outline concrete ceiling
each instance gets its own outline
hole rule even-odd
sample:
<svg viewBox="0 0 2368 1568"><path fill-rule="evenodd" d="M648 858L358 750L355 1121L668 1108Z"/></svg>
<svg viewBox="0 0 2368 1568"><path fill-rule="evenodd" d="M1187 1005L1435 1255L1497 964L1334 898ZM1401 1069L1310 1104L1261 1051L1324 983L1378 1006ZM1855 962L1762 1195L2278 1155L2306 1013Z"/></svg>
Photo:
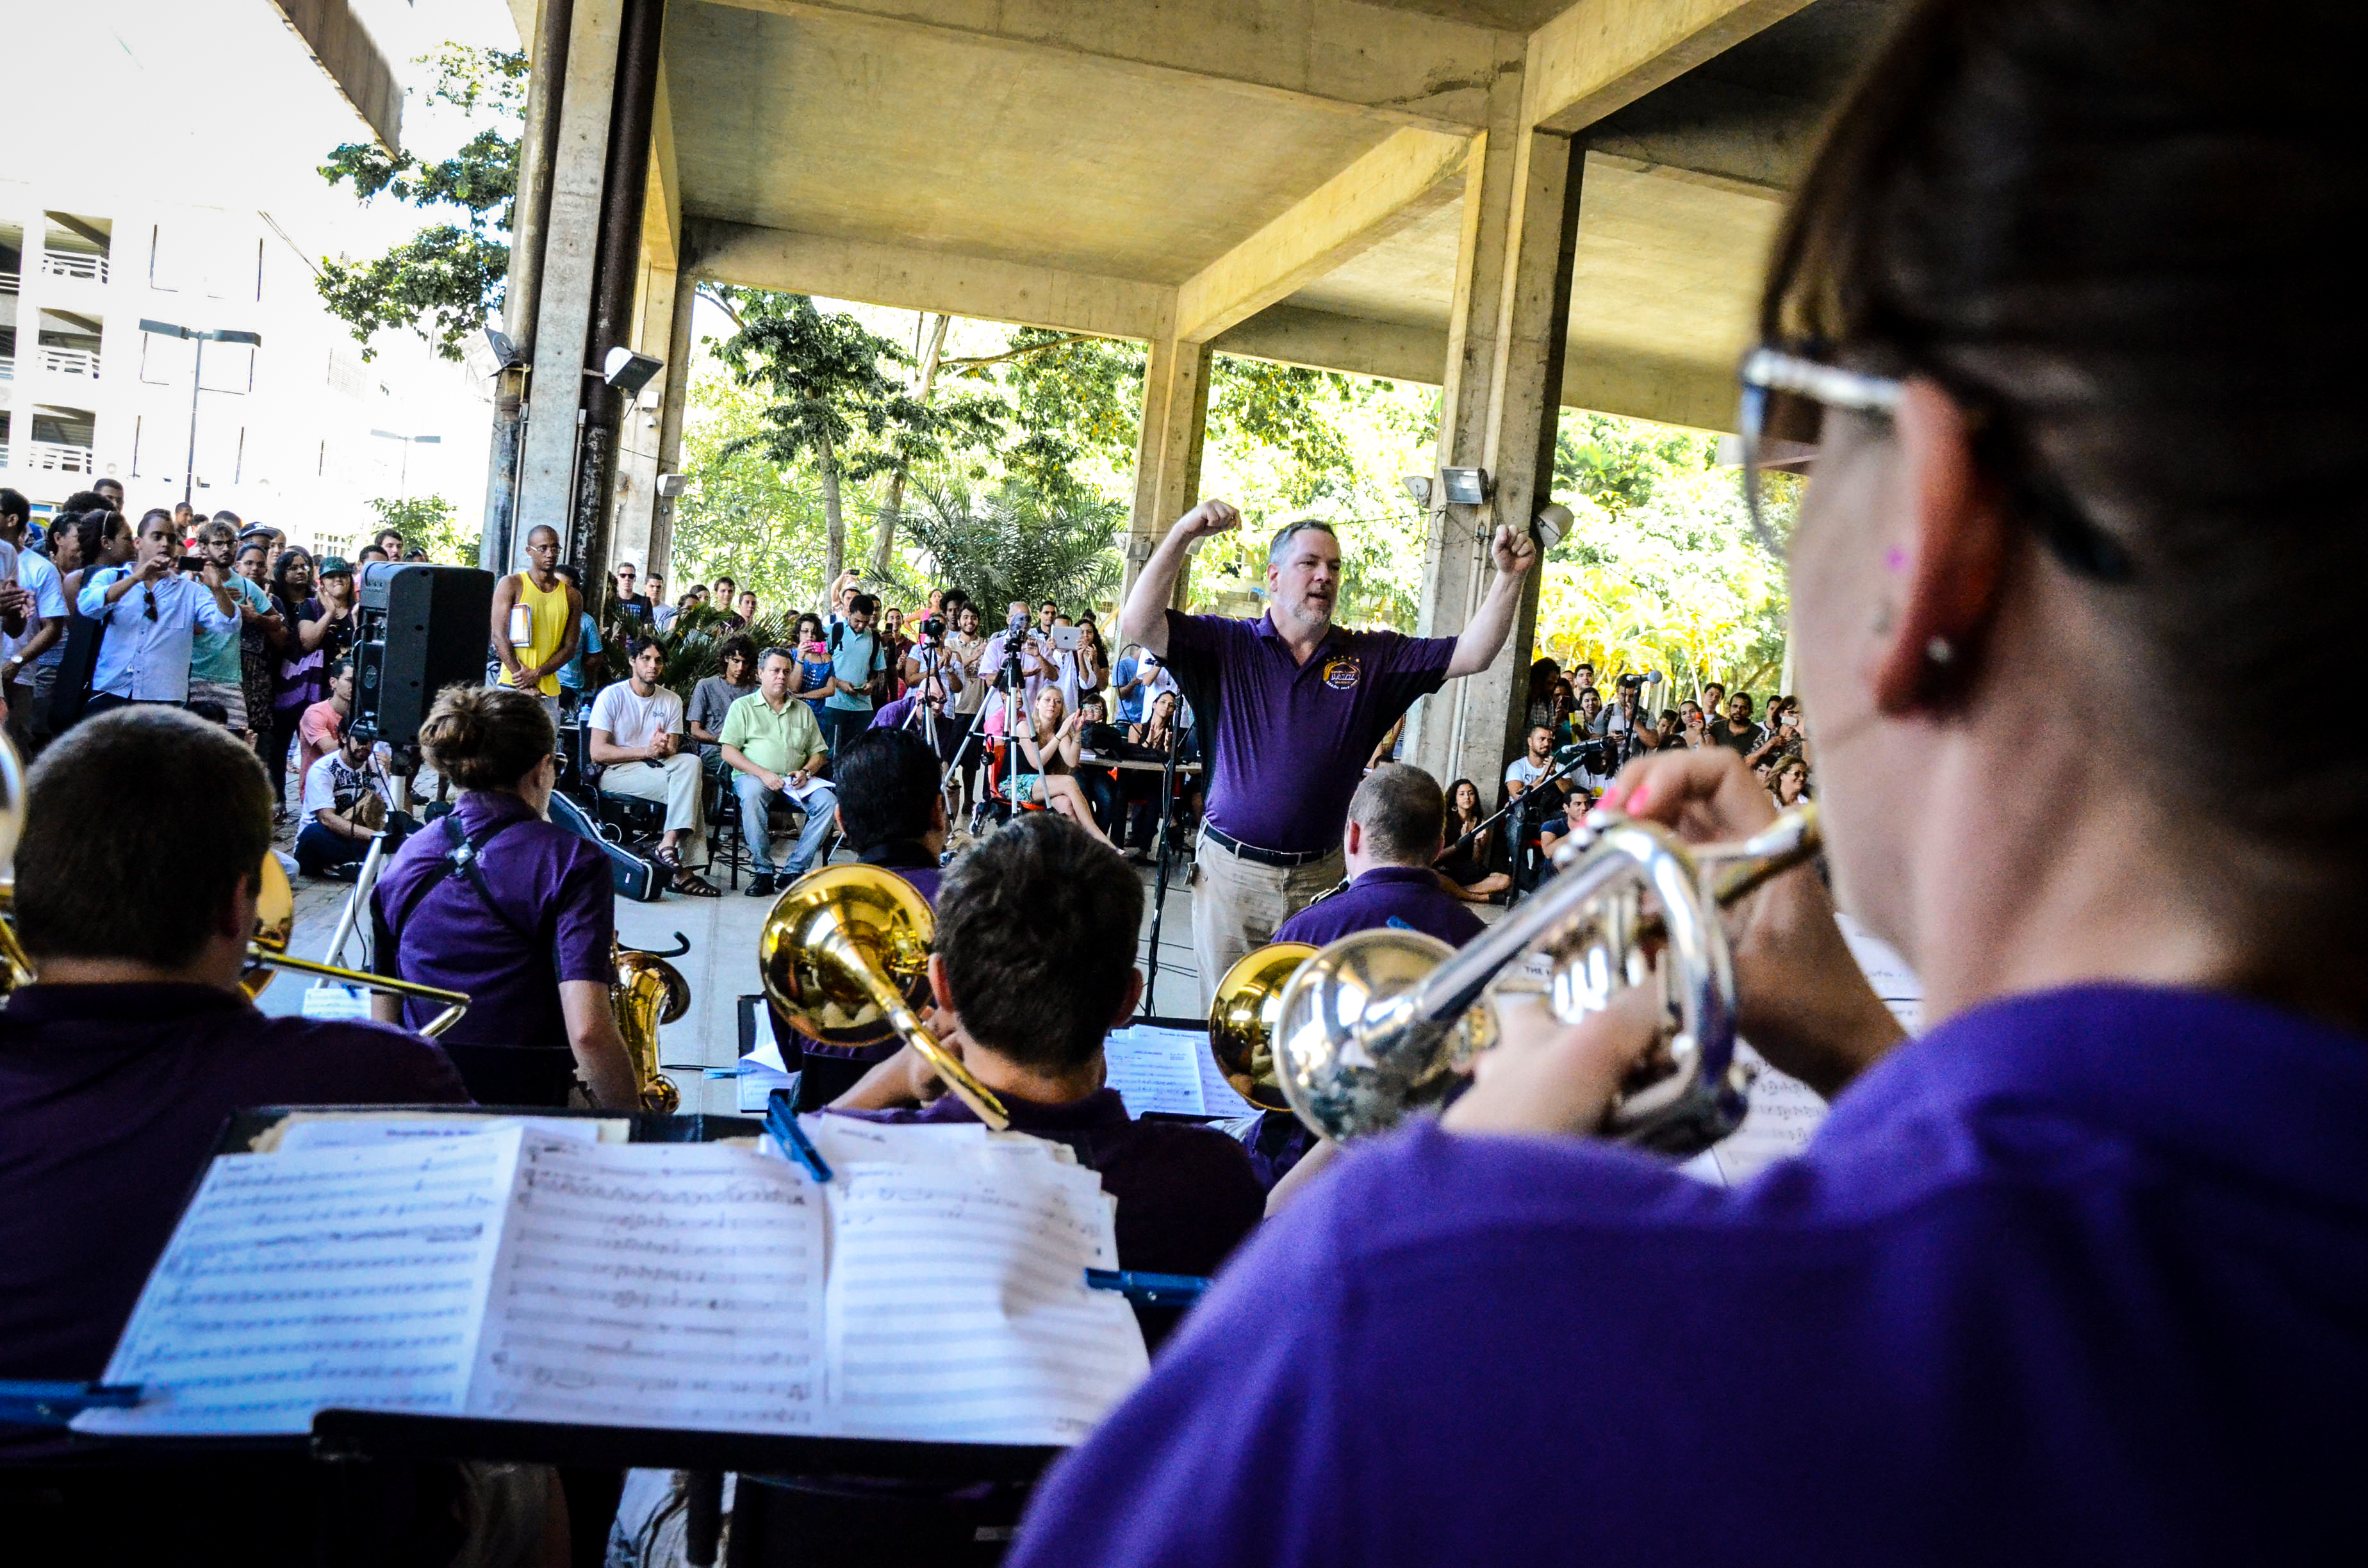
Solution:
<svg viewBox="0 0 2368 1568"><path fill-rule="evenodd" d="M1443 137L1454 147L1487 123L1490 85L1518 69L1533 29L1560 18L1644 27L1705 0L672 0L665 37L671 144L693 264L735 281L1122 335L1151 336L1212 275L1234 276L1264 231L1310 213L1329 221L1378 187L1400 204L1382 221L1315 249L1281 288L1220 316L1220 349L1412 380L1440 379L1463 212L1457 167L1429 150ZM1565 402L1685 423L1720 425L1731 415L1731 368L1748 337L1767 242L1822 117L1896 12L1896 0L1735 0L1781 18L1624 95L1577 132L1590 147L1582 193Z"/></svg>

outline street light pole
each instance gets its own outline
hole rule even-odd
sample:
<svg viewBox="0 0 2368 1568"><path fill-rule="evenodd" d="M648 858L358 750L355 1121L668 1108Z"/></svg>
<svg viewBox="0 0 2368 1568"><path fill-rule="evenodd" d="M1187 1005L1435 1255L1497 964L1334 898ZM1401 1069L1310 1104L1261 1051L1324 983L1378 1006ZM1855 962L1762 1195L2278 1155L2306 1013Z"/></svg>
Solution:
<svg viewBox="0 0 2368 1568"><path fill-rule="evenodd" d="M403 454L399 467L399 501L407 501L407 464L410 447L414 444L441 444L441 435L404 435L375 428L370 432L373 437L397 440L403 444Z"/></svg>
<svg viewBox="0 0 2368 1568"><path fill-rule="evenodd" d="M202 377L203 346L210 341L241 344L258 348L262 340L257 333L223 329L202 331L145 318L139 323L142 332L196 341L191 407L185 473L184 505L193 508L194 460Z"/></svg>

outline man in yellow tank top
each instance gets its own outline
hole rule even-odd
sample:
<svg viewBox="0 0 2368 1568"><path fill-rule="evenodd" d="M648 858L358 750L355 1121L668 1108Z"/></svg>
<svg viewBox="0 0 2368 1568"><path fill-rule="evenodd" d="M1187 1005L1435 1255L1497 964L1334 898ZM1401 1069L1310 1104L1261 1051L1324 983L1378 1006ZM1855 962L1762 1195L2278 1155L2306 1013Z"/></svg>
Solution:
<svg viewBox="0 0 2368 1568"><path fill-rule="evenodd" d="M557 574L560 537L550 526L538 526L529 533L527 571L505 576L496 586L492 608L492 644L505 669L504 685L537 693L554 720L558 721L560 684L556 674L574 655L580 638L582 605L578 591Z"/></svg>

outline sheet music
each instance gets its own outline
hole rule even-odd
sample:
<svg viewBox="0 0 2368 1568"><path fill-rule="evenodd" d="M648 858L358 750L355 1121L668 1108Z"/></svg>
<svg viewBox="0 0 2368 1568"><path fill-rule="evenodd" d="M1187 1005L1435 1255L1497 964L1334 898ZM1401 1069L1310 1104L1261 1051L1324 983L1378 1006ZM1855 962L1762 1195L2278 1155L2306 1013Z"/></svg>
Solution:
<svg viewBox="0 0 2368 1568"><path fill-rule="evenodd" d="M1092 1171L1037 1160L998 1159L996 1169L853 1165L830 1185L835 1221L829 1301L832 1431L925 1440L1071 1443L1078 1441L1148 1370L1140 1329L1122 1297L1085 1289L1083 1269L1116 1267L1112 1206Z"/></svg>
<svg viewBox="0 0 2368 1568"><path fill-rule="evenodd" d="M517 1130L434 1143L217 1157L148 1282L107 1370L107 1381L148 1385L158 1392L136 1408L84 1412L75 1428L102 1434L304 1433L315 1410L329 1406L435 1414L461 1413L507 1192L518 1162L522 1134Z"/></svg>
<svg viewBox="0 0 2368 1568"><path fill-rule="evenodd" d="M1197 1116L1208 1114L1203 1080L1197 1059L1207 1054L1206 1036L1198 1032L1136 1025L1112 1030L1106 1038L1107 1086L1119 1091L1132 1117L1154 1111Z"/></svg>
<svg viewBox="0 0 2368 1568"><path fill-rule="evenodd" d="M586 1142L623 1142L630 1137L630 1122L620 1118L497 1117L455 1114L363 1113L346 1115L293 1112L273 1130L279 1136L268 1144L258 1139L256 1152L294 1153L319 1149L413 1144L521 1128L541 1138Z"/></svg>
<svg viewBox="0 0 2368 1568"><path fill-rule="evenodd" d="M823 1381L825 1216L820 1193L797 1168L748 1150L694 1144L590 1145L528 1141L491 1286L469 1413L498 1418L621 1426L769 1432L812 1432L819 1415Z"/></svg>
<svg viewBox="0 0 2368 1568"><path fill-rule="evenodd" d="M834 1168L860 1164L962 1165L979 1170L995 1170L1002 1167L986 1162L996 1156L1039 1159L1060 1165L1076 1165L1075 1153L1065 1144L1019 1132L996 1132L977 1122L883 1122L850 1115L824 1112L800 1116L800 1125L827 1164Z"/></svg>
<svg viewBox="0 0 2368 1568"><path fill-rule="evenodd" d="M1193 1032L1190 1035L1195 1043L1195 1063L1201 1084L1203 1108L1207 1115L1224 1118L1259 1115L1258 1109L1235 1090L1215 1061L1206 1033Z"/></svg>
<svg viewBox="0 0 2368 1568"><path fill-rule="evenodd" d="M1837 912L1837 922L1848 946L1877 994L1906 1030L1912 1034L1919 1031L1922 994L1920 981L1898 952L1847 915Z"/></svg>

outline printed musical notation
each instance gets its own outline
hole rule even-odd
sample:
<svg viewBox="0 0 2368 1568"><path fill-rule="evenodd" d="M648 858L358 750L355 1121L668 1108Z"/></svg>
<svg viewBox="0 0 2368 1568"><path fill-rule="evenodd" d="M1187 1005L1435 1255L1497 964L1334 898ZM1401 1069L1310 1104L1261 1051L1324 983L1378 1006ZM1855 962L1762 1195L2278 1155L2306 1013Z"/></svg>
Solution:
<svg viewBox="0 0 2368 1568"><path fill-rule="evenodd" d="M76 1426L101 1434L304 1432L314 1411L330 1405L449 1414L463 1409L484 1283L499 1240L499 1219L518 1155L517 1135L438 1144L227 1156L215 1160L147 1285L107 1370L108 1382L162 1386L162 1396L131 1408L85 1412Z"/></svg>
<svg viewBox="0 0 2368 1568"><path fill-rule="evenodd" d="M525 1150L489 1294L488 1324L477 1363L474 1403L480 1413L502 1418L718 1430L802 1431L814 1428L821 1399L825 1218L820 1199L794 1169L743 1150L707 1145L600 1146L545 1144Z"/></svg>

